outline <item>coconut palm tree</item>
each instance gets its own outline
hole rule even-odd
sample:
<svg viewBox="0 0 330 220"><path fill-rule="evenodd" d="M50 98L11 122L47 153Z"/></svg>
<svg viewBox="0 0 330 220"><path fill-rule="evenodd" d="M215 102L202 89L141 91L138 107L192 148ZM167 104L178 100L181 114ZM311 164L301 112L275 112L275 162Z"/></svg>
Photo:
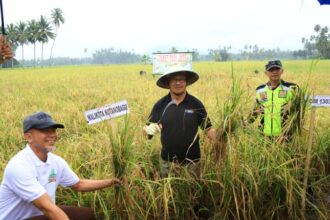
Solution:
<svg viewBox="0 0 330 220"><path fill-rule="evenodd" d="M29 43L33 44L34 48L34 66L36 66L36 43L38 39L39 32L39 28L38 23L35 19L32 19L32 20L28 22L28 29L27 27L28 33L28 39Z"/></svg>
<svg viewBox="0 0 330 220"><path fill-rule="evenodd" d="M37 37L37 41L41 42L42 46L41 55L41 62L43 62L43 54L44 44L48 42L50 40L48 39L53 39L55 38L55 34L51 31L53 30L51 26L50 22L48 22L46 18L43 16L41 16L39 22L38 20L39 33Z"/></svg>
<svg viewBox="0 0 330 220"><path fill-rule="evenodd" d="M57 36L58 29L62 23L63 25L65 21L63 14L63 11L59 8L54 8L51 13L51 16L52 22L55 27L55 35L51 49L50 55L50 59L48 60L51 60L53 49L55 42L55 40Z"/></svg>
<svg viewBox="0 0 330 220"><path fill-rule="evenodd" d="M7 38L6 36L7 41L11 44L12 48L13 46L17 46L17 33L15 25L11 23L12 24L8 24L6 28L7 32L6 30Z"/></svg>
<svg viewBox="0 0 330 220"><path fill-rule="evenodd" d="M18 37L17 30L15 25L11 23L12 24L7 25L6 29L8 30L6 31L7 35L6 40L10 43L13 53L14 57L15 56L15 52L18 45ZM13 66L13 59L10 61L12 61L11 66Z"/></svg>
<svg viewBox="0 0 330 220"><path fill-rule="evenodd" d="M19 21L16 27L17 31L17 35L19 45L22 47L22 65L24 65L24 45L28 43L28 35L27 24L25 22Z"/></svg>

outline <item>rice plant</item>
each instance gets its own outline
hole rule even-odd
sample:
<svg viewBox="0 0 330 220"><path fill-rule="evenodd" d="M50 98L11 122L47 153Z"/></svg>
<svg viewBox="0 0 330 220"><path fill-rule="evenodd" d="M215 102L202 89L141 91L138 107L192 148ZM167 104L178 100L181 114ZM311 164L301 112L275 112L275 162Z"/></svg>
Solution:
<svg viewBox="0 0 330 220"><path fill-rule="evenodd" d="M306 151L309 141L308 128L309 111L308 104L304 96L312 93L303 86L290 107L290 116L283 132L291 132L293 137L291 142L274 142L264 137L256 124L244 127L241 122L250 113L255 97L249 90L267 79L261 74L254 74L253 70L263 65L262 61L238 62L194 63L194 70L201 73L199 81L187 89L203 101L215 127L219 130L225 147L215 148L202 134L201 178L197 179L189 173L185 167L173 167L173 171L168 178L161 179L159 174L160 164L160 138L145 139L142 134L142 128L153 104L167 92L156 87L154 78L149 75L141 78L138 73L142 68L147 68L149 73L152 66L120 65L72 67L1 70L0 79L0 106L2 113L0 120L0 153L1 157L0 170L4 170L6 164L13 155L25 146L21 133L21 121L26 115L39 110L47 111L67 127L59 132L58 150L55 152L66 159L73 169L80 177L95 179L117 177L123 180L123 185L94 192L78 193L67 189L59 188L57 192L57 204L90 206L94 209L99 219L236 219L244 220L267 219L329 219L329 162L330 148L329 109L318 109L317 113L310 168L306 193L306 211L302 216L301 209L301 197L303 185ZM286 61L286 79L302 86L307 81L314 94L330 94L330 88L327 80L330 62L321 59L313 68L313 78L308 73L310 61ZM124 99L128 101L130 109L129 118L118 118L92 125L86 125L83 111ZM226 155L215 151L219 149L225 149Z"/></svg>
<svg viewBox="0 0 330 220"><path fill-rule="evenodd" d="M220 121L220 125L217 129L218 137L218 143L215 144L215 154L216 160L221 161L224 157L227 150L227 146L228 144L229 138L238 128L242 126L243 122L243 115L242 111L244 91L242 89L241 80L237 78L234 74L234 67L232 62L231 65L231 72L232 84L230 88L230 92L224 103L222 108L218 113L221 117Z"/></svg>

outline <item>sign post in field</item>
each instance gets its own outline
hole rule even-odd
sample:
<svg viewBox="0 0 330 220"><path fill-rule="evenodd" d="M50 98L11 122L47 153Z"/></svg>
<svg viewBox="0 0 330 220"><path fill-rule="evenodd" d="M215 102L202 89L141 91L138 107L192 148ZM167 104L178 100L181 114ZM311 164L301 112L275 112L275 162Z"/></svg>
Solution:
<svg viewBox="0 0 330 220"><path fill-rule="evenodd" d="M315 111L317 107L330 107L330 95L315 95L310 98L311 104L312 110L311 108L310 123L310 128L309 141L306 158L305 165L304 173L303 186L301 205L302 216L304 216L306 204L306 193L308 181L308 177L310 168L312 149L313 139L315 120L315 115L316 111Z"/></svg>
<svg viewBox="0 0 330 220"><path fill-rule="evenodd" d="M128 104L126 100L122 100L124 101L121 101L111 104L98 108L85 111L85 115L88 125L100 122L104 120L108 120L112 118L118 117L129 113L129 111Z"/></svg>
<svg viewBox="0 0 330 220"><path fill-rule="evenodd" d="M152 56L153 64L153 74L156 75L158 74L161 75L165 73L167 69L168 69L172 66L181 66L185 69L190 70L192 70L192 52L178 52L174 53L153 53L153 58Z"/></svg>

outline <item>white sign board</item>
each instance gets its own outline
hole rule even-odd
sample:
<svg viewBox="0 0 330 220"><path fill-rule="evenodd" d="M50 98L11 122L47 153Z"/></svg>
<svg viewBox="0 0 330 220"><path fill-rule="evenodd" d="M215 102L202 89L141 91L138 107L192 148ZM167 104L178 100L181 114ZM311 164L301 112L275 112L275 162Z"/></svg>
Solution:
<svg viewBox="0 0 330 220"><path fill-rule="evenodd" d="M153 74L162 74L167 71L166 70L172 66L181 66L185 69L192 70L192 52L181 52L177 53L154 53L152 58L153 62Z"/></svg>
<svg viewBox="0 0 330 220"><path fill-rule="evenodd" d="M128 102L125 100L111 104L98 108L86 111L85 112L85 116L88 124L92 124L97 123L101 121L106 120L124 115L129 113Z"/></svg>
<svg viewBox="0 0 330 220"><path fill-rule="evenodd" d="M310 100L311 102L311 106L314 107L330 107L330 95L316 95L312 96Z"/></svg>

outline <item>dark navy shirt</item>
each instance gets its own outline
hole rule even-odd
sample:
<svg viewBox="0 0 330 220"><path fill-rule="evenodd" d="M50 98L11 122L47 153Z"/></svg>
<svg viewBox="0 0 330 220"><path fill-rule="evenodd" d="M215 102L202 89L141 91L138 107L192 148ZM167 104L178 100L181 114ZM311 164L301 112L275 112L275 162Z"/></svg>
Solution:
<svg viewBox="0 0 330 220"><path fill-rule="evenodd" d="M197 98L187 93L183 101L178 105L172 100L170 94L160 99L154 106L150 115L150 122L162 124L161 137L162 150L161 155L162 159L168 161L175 161L180 163L190 161L188 160L198 161L200 157L200 149L199 142L198 127L204 130L212 126L204 106Z"/></svg>

